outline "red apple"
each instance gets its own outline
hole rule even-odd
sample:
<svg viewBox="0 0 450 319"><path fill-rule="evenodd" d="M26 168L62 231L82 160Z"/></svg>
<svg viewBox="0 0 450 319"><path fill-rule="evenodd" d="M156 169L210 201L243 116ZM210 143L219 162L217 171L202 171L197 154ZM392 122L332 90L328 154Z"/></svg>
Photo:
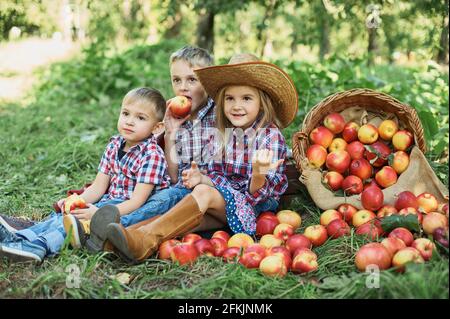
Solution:
<svg viewBox="0 0 450 319"><path fill-rule="evenodd" d="M331 190L336 191L342 187L342 183L344 179L344 178L340 173L333 171L329 171L324 175L323 182L328 185Z"/></svg>
<svg viewBox="0 0 450 319"><path fill-rule="evenodd" d="M390 216L398 213L397 209L393 206L389 205L384 205L378 210L377 215L378 218L382 218Z"/></svg>
<svg viewBox="0 0 450 319"><path fill-rule="evenodd" d="M277 220L277 218L274 212L269 211L265 211L265 212L260 213L257 218L257 219L268 218L272 219Z"/></svg>
<svg viewBox="0 0 450 319"><path fill-rule="evenodd" d="M323 212L320 217L320 224L324 226L326 226L332 221L336 219L341 219L341 221L343 217L342 216L337 210L331 209Z"/></svg>
<svg viewBox="0 0 450 319"><path fill-rule="evenodd" d="M426 192L423 193L417 196L417 199L419 207L420 208L426 213L434 212L438 210L439 205L437 200L435 196L433 194Z"/></svg>
<svg viewBox="0 0 450 319"><path fill-rule="evenodd" d="M287 268L284 261L282 256L278 255L271 255L273 256L268 256L263 259L260 264L259 268L262 273L267 276L272 277L283 277L285 276L287 272Z"/></svg>
<svg viewBox="0 0 450 319"><path fill-rule="evenodd" d="M363 185L363 191L368 188L374 186L379 187L379 186L374 179L370 179L370 181L369 182L365 182Z"/></svg>
<svg viewBox="0 0 450 319"><path fill-rule="evenodd" d="M449 247L449 230L448 228L438 227L440 228L436 228L433 232L433 239L441 245L447 248Z"/></svg>
<svg viewBox="0 0 450 319"><path fill-rule="evenodd" d="M383 140L390 141L395 133L398 131L398 127L397 123L391 120L385 120L379 125L378 129L379 135Z"/></svg>
<svg viewBox="0 0 450 319"><path fill-rule="evenodd" d="M392 256L393 257L397 251L398 251L406 247L405 243L400 239L397 237L387 237L389 238L384 238L381 242L382 245L386 247Z"/></svg>
<svg viewBox="0 0 450 319"><path fill-rule="evenodd" d="M231 236L225 231L219 230L215 232L214 232L211 238L220 238L224 240L227 243Z"/></svg>
<svg viewBox="0 0 450 319"><path fill-rule="evenodd" d="M237 247L230 247L232 248L228 248L223 252L222 257L222 259L226 262L231 262L231 263L235 262L237 258L241 255L241 248Z"/></svg>
<svg viewBox="0 0 450 319"><path fill-rule="evenodd" d="M353 215L358 211L357 208L350 204L342 204L338 207L337 211L341 213L344 219L347 223L351 223Z"/></svg>
<svg viewBox="0 0 450 319"><path fill-rule="evenodd" d="M324 147L325 149L328 148L332 141L334 137L333 133L325 127L323 126L319 126L311 131L310 135L310 139L313 145L314 144L318 144Z"/></svg>
<svg viewBox="0 0 450 319"><path fill-rule="evenodd" d="M402 227L398 227L391 231L388 237L395 237L400 239L404 242L406 246L410 246L412 243L414 239L414 238L411 232L407 229Z"/></svg>
<svg viewBox="0 0 450 319"><path fill-rule="evenodd" d="M358 235L364 235L368 238L373 241L376 240L382 236L383 232L382 228L376 223L368 222L358 227L355 233Z"/></svg>
<svg viewBox="0 0 450 319"><path fill-rule="evenodd" d="M274 236L285 241L291 236L294 234L295 230L293 226L289 224L282 223L278 225L275 228L274 233L273 231Z"/></svg>
<svg viewBox="0 0 450 319"><path fill-rule="evenodd" d="M296 251L294 259L293 259L291 268L293 272L300 273L305 273L317 270L318 269L317 256L316 254L309 249L305 248L301 248Z"/></svg>
<svg viewBox="0 0 450 319"><path fill-rule="evenodd" d="M244 252L242 256L239 259L239 263L240 263L245 267L249 269L252 269L259 268L261 262L264 257L259 254L255 252Z"/></svg>
<svg viewBox="0 0 450 319"><path fill-rule="evenodd" d="M200 255L214 256L215 255L215 251L214 247L211 243L210 240L202 238L194 242L194 246L195 246Z"/></svg>
<svg viewBox="0 0 450 319"><path fill-rule="evenodd" d="M329 113L324 119L324 126L330 130L333 134L338 134L342 132L346 123L345 122L344 118L338 113Z"/></svg>
<svg viewBox="0 0 450 319"><path fill-rule="evenodd" d="M326 226L328 236L335 239L350 234L350 228L349 226L344 220L340 219L336 219L332 221Z"/></svg>
<svg viewBox="0 0 450 319"><path fill-rule="evenodd" d="M311 249L312 245L311 241L305 236L301 234L295 234L293 235L287 239L286 243L286 247L290 252L292 255L297 249L302 248L306 248Z"/></svg>
<svg viewBox="0 0 450 319"><path fill-rule="evenodd" d="M363 185L362 181L358 176L350 175L346 177L345 177L343 182L342 183L342 189L349 195L360 194L363 190Z"/></svg>
<svg viewBox="0 0 450 319"><path fill-rule="evenodd" d="M435 249L435 244L430 240L426 238L417 238L419 239L415 239L411 246L412 247L417 249L420 253L423 259L426 261L430 260Z"/></svg>
<svg viewBox="0 0 450 319"><path fill-rule="evenodd" d="M448 221L447 217L439 213L435 212L431 212L431 213L425 215L423 219L422 226L425 233L429 235L432 235L434 231L438 228L447 228L448 226Z"/></svg>
<svg viewBox="0 0 450 319"><path fill-rule="evenodd" d="M277 218L280 223L290 224L294 229L295 230L300 227L302 221L301 217L297 212L290 210L280 210L276 215Z"/></svg>
<svg viewBox="0 0 450 319"><path fill-rule="evenodd" d="M377 141L379 135L378 134L378 130L374 125L370 124L366 124L362 126L361 126L359 130L358 131L358 139L364 144L371 144Z"/></svg>
<svg viewBox="0 0 450 319"><path fill-rule="evenodd" d="M170 260L171 258L171 252L173 248L177 245L181 243L179 240L174 239L170 239L163 242L159 247L158 251L158 255L159 259Z"/></svg>
<svg viewBox="0 0 450 319"><path fill-rule="evenodd" d="M214 249L214 256L219 257L221 257L226 249L228 248L227 245L227 241L224 240L224 239L217 237L215 237L210 239L210 243L211 243Z"/></svg>
<svg viewBox="0 0 450 319"><path fill-rule="evenodd" d="M391 149L387 145L380 141L378 141L370 145L365 146L366 150L364 154L365 158L375 167L381 167L387 164L388 158L391 153L392 153Z"/></svg>
<svg viewBox="0 0 450 319"><path fill-rule="evenodd" d="M349 168L350 163L351 159L349 154L345 151L335 151L328 154L326 160L326 165L329 170L338 172L342 174Z"/></svg>
<svg viewBox="0 0 450 319"><path fill-rule="evenodd" d="M367 160L363 159L359 159L355 160L352 160L350 166L349 170L349 174L357 176L363 180L369 179L372 175L372 167Z"/></svg>
<svg viewBox="0 0 450 319"><path fill-rule="evenodd" d="M412 262L413 263L424 263L424 260L418 250L412 247L407 247L398 251L394 256L392 260L392 265L397 268L397 271L402 272L403 272L407 264Z"/></svg>
<svg viewBox="0 0 450 319"><path fill-rule="evenodd" d="M325 243L328 237L327 236L327 232L326 228L322 225L313 225L307 227L304 232L304 236L308 238L311 242L314 247L316 247L320 246L324 243Z"/></svg>
<svg viewBox="0 0 450 319"><path fill-rule="evenodd" d="M244 247L244 248L252 244L254 244L254 241L252 237L247 234L243 233L237 233L230 237L230 238L228 241L228 247L236 247L241 248L239 247Z"/></svg>
<svg viewBox="0 0 450 319"><path fill-rule="evenodd" d="M395 150L404 151L408 149L413 143L414 142L414 138L412 134L408 131L404 130L399 130L392 138L392 143L394 147Z"/></svg>
<svg viewBox="0 0 450 319"><path fill-rule="evenodd" d="M391 166L395 170L397 174L401 174L402 173L408 168L409 164L409 156L406 152L402 151L398 151L394 153Z"/></svg>
<svg viewBox="0 0 450 319"><path fill-rule="evenodd" d="M276 218L261 218L257 219L256 228L256 236L260 236L268 234L272 234L275 229L275 228L279 223L278 219L274 216Z"/></svg>
<svg viewBox="0 0 450 319"><path fill-rule="evenodd" d="M189 263L193 263L199 256L199 254L196 248L193 244L189 243L182 243L177 245L172 249L171 254L171 258L173 262L177 262L181 265L183 265Z"/></svg>
<svg viewBox="0 0 450 319"><path fill-rule="evenodd" d="M364 146L361 142L358 141L354 141L347 145L347 146L346 150L349 154L352 160L353 159L354 160L363 158L366 151L365 147Z"/></svg>
<svg viewBox="0 0 450 319"><path fill-rule="evenodd" d="M259 244L254 244L247 246L244 250L245 253L249 253L251 252L256 253L264 257L266 256L266 249L263 245Z"/></svg>
<svg viewBox="0 0 450 319"><path fill-rule="evenodd" d="M348 122L344 127L343 132L342 130L342 135L345 141L348 143L352 142L358 139L358 132L360 128L360 127L357 123L353 122Z"/></svg>
<svg viewBox="0 0 450 319"><path fill-rule="evenodd" d="M389 166L384 166L382 169L375 174L375 179L378 185L379 185L384 188L386 188L393 185L397 182L397 174L393 168Z"/></svg>
<svg viewBox="0 0 450 319"><path fill-rule="evenodd" d="M192 244L196 241L203 238L199 235L194 233L190 233L183 236L182 241L183 243Z"/></svg>
<svg viewBox="0 0 450 319"><path fill-rule="evenodd" d="M168 107L171 111L173 115L180 118L184 118L185 117L190 113L192 105L191 100L184 96L175 96L175 97L169 100L168 103Z"/></svg>
<svg viewBox="0 0 450 319"><path fill-rule="evenodd" d="M360 210L354 214L352 220L352 224L354 227L358 227L376 218L376 215L371 211L363 209L364 210Z"/></svg>
<svg viewBox="0 0 450 319"><path fill-rule="evenodd" d="M281 246L276 246L278 247L272 247L268 249L267 250L267 256L279 255L282 257L287 269L289 270L291 268L292 260L290 251L285 247Z"/></svg>
<svg viewBox="0 0 450 319"><path fill-rule="evenodd" d="M313 167L314 168L320 168L325 163L327 155L328 154L326 149L322 146L317 144L313 144L312 146L308 147L306 155L309 162L309 165Z"/></svg>
<svg viewBox="0 0 450 319"><path fill-rule="evenodd" d="M400 193L399 192L397 199L395 203L395 208L399 211L404 208L408 207L412 207L418 209L419 205L416 197L412 192L408 191L404 191Z"/></svg>
<svg viewBox="0 0 450 319"><path fill-rule="evenodd" d="M366 271L366 268L373 265L378 267L381 271L387 269L391 266L391 255L385 246L379 243L370 243L361 247L357 252L355 258L355 263L357 268L361 271Z"/></svg>
<svg viewBox="0 0 450 319"><path fill-rule="evenodd" d="M368 210L372 211L376 211L382 207L384 202L384 195L380 188L376 186L371 186L373 187L369 187L362 192L361 197L361 202L363 207Z"/></svg>

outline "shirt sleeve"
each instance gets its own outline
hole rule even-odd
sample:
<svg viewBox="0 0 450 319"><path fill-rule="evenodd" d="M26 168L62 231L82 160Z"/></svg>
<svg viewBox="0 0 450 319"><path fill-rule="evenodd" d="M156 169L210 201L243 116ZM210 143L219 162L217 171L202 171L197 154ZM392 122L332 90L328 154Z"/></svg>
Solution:
<svg viewBox="0 0 450 319"><path fill-rule="evenodd" d="M288 186L288 182L286 174L285 175L286 165L284 161L276 170L269 171L265 178L265 182L263 186L254 193L250 193L248 188L245 194L248 202L253 206L257 205L257 204L270 198L275 198L277 201L281 195L285 192ZM285 141L278 129L271 129L270 131L258 146L258 149L268 149L273 151L274 154L273 163L281 159L286 160L287 149ZM247 186L250 187L250 181Z"/></svg>
<svg viewBox="0 0 450 319"><path fill-rule="evenodd" d="M165 181L164 177L167 171L167 166L165 158L163 153L158 151L152 148L141 160L141 164L139 169L136 175L136 183L143 183L147 184L160 185Z"/></svg>
<svg viewBox="0 0 450 319"><path fill-rule="evenodd" d="M114 160L113 156L116 142L116 137L111 137L110 141L106 147L104 152L102 156L98 167L98 171L107 175L111 176L112 174L112 169L111 164Z"/></svg>

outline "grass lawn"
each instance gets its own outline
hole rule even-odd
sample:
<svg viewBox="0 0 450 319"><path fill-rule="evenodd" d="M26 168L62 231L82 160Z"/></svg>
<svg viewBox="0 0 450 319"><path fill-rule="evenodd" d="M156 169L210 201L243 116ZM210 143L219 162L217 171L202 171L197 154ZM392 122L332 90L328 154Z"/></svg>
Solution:
<svg viewBox="0 0 450 319"><path fill-rule="evenodd" d="M41 265L25 264L12 264L4 259L0 260L0 298L302 298L449 298L449 266L448 255L438 254L428 263L411 267L403 275L390 270L381 272L379 288L366 288L367 273L358 273L354 265L354 253L366 241L353 233L349 236L329 241L315 250L319 257L319 270L309 275L297 275L290 273L283 279L265 278L259 271L246 269L236 264L227 264L216 258L201 257L192 267L182 266L151 258L141 265L130 266L113 256L106 254L91 255L84 251L74 251L66 246L58 257L46 259ZM121 82L113 79L109 84L105 81L117 73L123 74L125 66L117 56L107 65L96 65L96 61L77 61L53 67L51 74L42 70L43 83L30 94L26 102L0 103L0 128L0 213L42 219L50 213L52 203L63 196L67 189L78 188L94 178L100 157L110 136L114 134L121 96L131 87L145 85L161 86L167 97L170 93L168 79L156 78L148 82L143 78L121 78ZM300 232L309 225L318 223L320 212L303 188L290 208L300 212L304 220ZM337 91L332 82L326 95L309 96L313 90L300 92L302 100L307 94L310 107L326 96ZM445 163L432 162L440 179L447 181L448 169ZM121 283L117 276L122 273L130 274L131 281L127 284ZM147 75L158 71L137 66L131 72L141 71ZM296 128L291 127L285 131L287 141ZM79 269L79 282L73 280L74 270ZM114 74L104 75L106 69ZM167 54L160 54L165 62ZM298 126L301 117L293 124ZM155 59L159 53L152 54Z"/></svg>

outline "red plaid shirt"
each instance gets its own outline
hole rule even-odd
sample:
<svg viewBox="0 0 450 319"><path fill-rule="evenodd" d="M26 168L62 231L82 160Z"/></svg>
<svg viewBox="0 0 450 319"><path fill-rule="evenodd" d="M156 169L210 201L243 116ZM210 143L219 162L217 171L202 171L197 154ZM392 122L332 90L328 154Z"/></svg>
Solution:
<svg viewBox="0 0 450 319"><path fill-rule="evenodd" d="M153 184L154 188L152 192L168 187L170 184L170 179L167 172L167 166L163 150L157 145L157 141L153 136L130 148L128 152L123 156L121 160L118 159L118 152L125 140L122 136L113 136L108 144L99 164L98 171L111 176L110 185L107 193L109 199L119 199L126 200L130 199L137 183Z"/></svg>
<svg viewBox="0 0 450 319"><path fill-rule="evenodd" d="M233 134L227 145L221 162L216 160L211 163L208 168L208 174L215 186L230 187L245 195L246 200L252 207L264 201L270 197L278 201L280 197L286 190L288 186L288 181L285 172L286 167L284 162L275 170L269 171L265 179L265 184L252 195L249 191L252 172L252 156L256 150L265 149L272 150L274 154L273 162L286 158L287 148L284 138L280 131L275 125L271 124L256 131L255 130L257 124L257 120L250 128L245 131L233 129ZM243 132L243 136L239 136L239 132Z"/></svg>
<svg viewBox="0 0 450 319"><path fill-rule="evenodd" d="M196 162L201 170L207 169L213 155L214 150L214 146L211 142L212 138L216 131L215 124L216 120L214 108L215 102L209 97L207 103L198 113L197 119L193 121L185 121L181 126L176 135L176 149L178 157L178 182L176 185L183 186L181 176L182 171L189 169L193 160Z"/></svg>

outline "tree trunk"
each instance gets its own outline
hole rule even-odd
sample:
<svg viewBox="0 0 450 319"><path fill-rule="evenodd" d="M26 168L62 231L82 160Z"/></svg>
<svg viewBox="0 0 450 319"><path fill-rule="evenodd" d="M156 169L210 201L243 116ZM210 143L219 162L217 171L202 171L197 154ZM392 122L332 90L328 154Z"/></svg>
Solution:
<svg viewBox="0 0 450 319"><path fill-rule="evenodd" d="M296 33L294 29L294 31L292 36L291 49L291 56L293 56L297 53L298 49L297 50L298 44L298 36L297 31Z"/></svg>
<svg viewBox="0 0 450 319"><path fill-rule="evenodd" d="M440 44L438 50L437 58L437 62L441 64L448 64L449 62L448 58L449 40L449 19L448 14L444 14L443 17L443 21L440 39ZM449 4L449 0L445 0L445 7L448 8Z"/></svg>
<svg viewBox="0 0 450 319"><path fill-rule="evenodd" d="M268 22L272 16L276 5L277 4L277 0L271 0L269 4L266 8L266 10L263 19L258 27L257 40L261 43L259 56L263 59L264 54L265 46L266 48L268 38L267 33L266 31Z"/></svg>
<svg viewBox="0 0 450 319"><path fill-rule="evenodd" d="M327 17L326 16L322 16L321 22L320 35L320 46L319 53L320 61L323 61L325 56L329 53L330 49L329 33L330 31L329 21Z"/></svg>
<svg viewBox="0 0 450 319"><path fill-rule="evenodd" d="M204 49L208 50L212 55L214 50L214 22L215 12L208 12L206 13L200 14L197 26L197 46Z"/></svg>
<svg viewBox="0 0 450 319"><path fill-rule="evenodd" d="M373 65L374 61L374 58L376 54L378 49L377 40L377 28L368 28L369 37L368 42L368 65Z"/></svg>
<svg viewBox="0 0 450 319"><path fill-rule="evenodd" d="M181 12L180 11L180 3L178 2L174 2L173 6L173 13L167 16L168 24L168 26L164 34L163 38L177 38L180 34L181 33L182 21L183 21Z"/></svg>

